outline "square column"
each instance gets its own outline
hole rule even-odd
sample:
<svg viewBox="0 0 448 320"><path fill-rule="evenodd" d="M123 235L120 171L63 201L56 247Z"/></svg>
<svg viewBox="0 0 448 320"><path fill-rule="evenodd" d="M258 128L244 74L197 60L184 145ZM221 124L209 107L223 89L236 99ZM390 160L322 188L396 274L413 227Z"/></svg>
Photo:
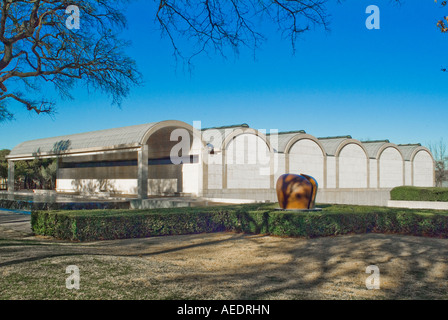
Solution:
<svg viewBox="0 0 448 320"><path fill-rule="evenodd" d="M148 197L148 145L144 144L138 152L138 195L139 199L147 199Z"/></svg>
<svg viewBox="0 0 448 320"><path fill-rule="evenodd" d="M14 172L15 166L14 161L8 160L8 192L14 192L14 188L15 184L14 183L15 179L14 176Z"/></svg>

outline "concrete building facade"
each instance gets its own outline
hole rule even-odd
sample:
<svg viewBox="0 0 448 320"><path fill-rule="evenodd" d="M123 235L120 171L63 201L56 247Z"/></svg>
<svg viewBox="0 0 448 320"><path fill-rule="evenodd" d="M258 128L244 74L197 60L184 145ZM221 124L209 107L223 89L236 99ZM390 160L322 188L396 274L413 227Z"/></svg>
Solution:
<svg viewBox="0 0 448 320"><path fill-rule="evenodd" d="M384 204L383 195L395 186L405 185L434 187L434 161L430 151L419 144L395 145L387 140L362 142L347 136L317 138L303 131L277 132L265 132L251 128L246 124L224 127L204 129L196 128L182 121L170 120L133 126L23 142L13 149L8 157L9 169L9 191L13 191L14 162L20 160L31 160L37 158L58 158L58 169L56 190L61 193L95 194L105 192L118 195L127 195L143 199L153 196L176 195L189 195L213 199L230 200L276 201L275 186L278 177L284 173L309 174L319 182L318 201L332 203Z"/></svg>

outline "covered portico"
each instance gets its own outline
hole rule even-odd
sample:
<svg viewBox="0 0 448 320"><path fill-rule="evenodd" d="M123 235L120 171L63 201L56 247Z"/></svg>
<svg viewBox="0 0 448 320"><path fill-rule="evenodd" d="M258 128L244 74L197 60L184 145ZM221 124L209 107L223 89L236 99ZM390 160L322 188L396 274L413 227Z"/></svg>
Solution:
<svg viewBox="0 0 448 320"><path fill-rule="evenodd" d="M58 163L56 191L63 193L81 193L110 192L115 194L132 195L144 200L150 195L160 195L188 193L199 196L203 189L203 175L204 167L202 159L203 145L198 132L190 125L181 121L169 120L133 126L28 141L20 144L12 150L8 157L8 192L14 192L14 170L16 161L49 158L57 158ZM171 154L175 150L176 154Z"/></svg>

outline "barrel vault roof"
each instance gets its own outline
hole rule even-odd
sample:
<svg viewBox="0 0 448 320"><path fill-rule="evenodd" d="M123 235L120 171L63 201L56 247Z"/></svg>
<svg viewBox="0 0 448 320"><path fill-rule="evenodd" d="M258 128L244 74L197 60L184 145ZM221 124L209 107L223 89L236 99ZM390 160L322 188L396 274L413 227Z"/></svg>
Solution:
<svg viewBox="0 0 448 320"><path fill-rule="evenodd" d="M110 129L53 137L26 141L14 147L7 158L15 158L23 156L36 156L45 154L54 155L66 152L75 152L81 150L101 150L106 148L110 149L126 147L139 146L147 131L158 122L144 124Z"/></svg>

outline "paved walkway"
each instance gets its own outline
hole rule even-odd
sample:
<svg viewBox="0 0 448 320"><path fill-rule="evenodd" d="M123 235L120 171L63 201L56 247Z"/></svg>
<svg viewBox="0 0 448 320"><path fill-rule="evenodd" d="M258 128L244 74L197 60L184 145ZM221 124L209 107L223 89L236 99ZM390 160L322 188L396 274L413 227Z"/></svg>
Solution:
<svg viewBox="0 0 448 320"><path fill-rule="evenodd" d="M7 239L20 239L27 238L33 236L31 228L31 215L27 214L15 213L16 212L1 210L0 208L0 238Z"/></svg>

